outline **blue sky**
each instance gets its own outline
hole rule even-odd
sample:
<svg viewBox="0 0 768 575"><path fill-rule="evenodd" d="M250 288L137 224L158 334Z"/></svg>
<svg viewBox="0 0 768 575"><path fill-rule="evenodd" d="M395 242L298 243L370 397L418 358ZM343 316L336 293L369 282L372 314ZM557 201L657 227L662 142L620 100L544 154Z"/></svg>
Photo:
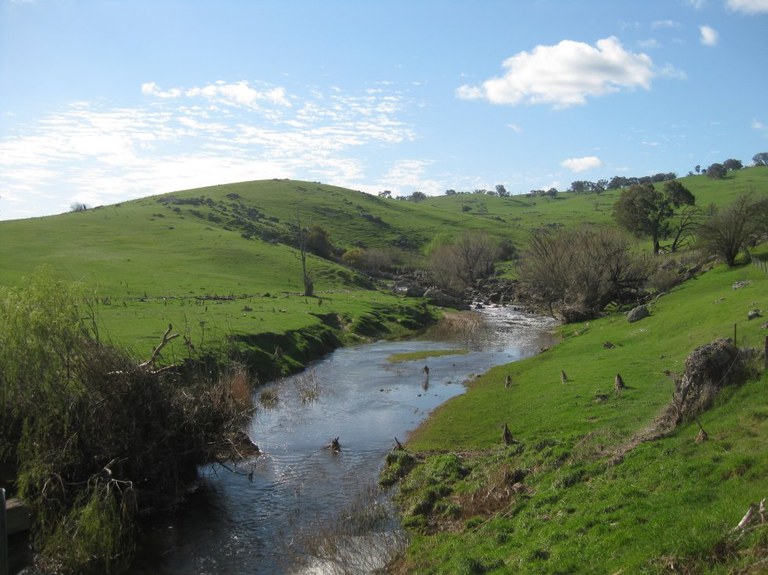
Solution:
<svg viewBox="0 0 768 575"><path fill-rule="evenodd" d="M565 191L572 181L688 171L733 157L748 165L755 153L768 151L768 73L768 0L486 0L464 1L408 0L0 0L0 220L65 213L75 201L94 206L204 185L270 178L291 178L320 181L373 193L388 189L395 195L490 189L501 183L512 193L554 187Z"/></svg>

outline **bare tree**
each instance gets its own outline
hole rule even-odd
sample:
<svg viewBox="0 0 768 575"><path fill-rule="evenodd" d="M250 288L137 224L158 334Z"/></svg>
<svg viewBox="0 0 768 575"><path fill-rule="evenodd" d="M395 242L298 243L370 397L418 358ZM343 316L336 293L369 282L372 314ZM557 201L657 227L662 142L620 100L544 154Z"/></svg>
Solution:
<svg viewBox="0 0 768 575"><path fill-rule="evenodd" d="M429 255L429 268L434 280L444 289L453 292L458 292L480 279L487 277L493 273L495 262L501 258L501 247L496 239L486 234L479 232L465 232L452 243L442 244L433 249Z"/></svg>
<svg viewBox="0 0 768 575"><path fill-rule="evenodd" d="M296 221L297 219L298 235L297 240L302 267L302 276L304 288L303 296L307 297L312 297L314 294L314 285L313 280L307 266L308 236L308 230L302 226L299 212L297 210Z"/></svg>
<svg viewBox="0 0 768 575"><path fill-rule="evenodd" d="M722 260L730 267L734 266L739 254L768 235L768 199L764 198L755 200L751 194L742 194L731 204L725 208L716 212L711 218L700 226L698 236L699 247L709 254L717 257Z"/></svg>
<svg viewBox="0 0 768 575"><path fill-rule="evenodd" d="M554 230L548 228L534 231L531 236L528 247L523 253L518 268L521 285L528 297L555 317L566 322L580 321L594 317L611 302L622 304L636 300L648 276L648 268L644 260L632 255L629 242L616 230L609 228L601 228L584 225L578 228Z"/></svg>

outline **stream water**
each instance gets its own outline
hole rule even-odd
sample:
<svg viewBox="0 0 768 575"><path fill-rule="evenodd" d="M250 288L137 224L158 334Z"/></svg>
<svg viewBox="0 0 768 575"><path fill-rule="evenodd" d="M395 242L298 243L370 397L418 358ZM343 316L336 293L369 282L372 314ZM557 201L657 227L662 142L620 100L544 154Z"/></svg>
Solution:
<svg viewBox="0 0 768 575"><path fill-rule="evenodd" d="M157 568L167 575L196 574L237 574L336 573L340 563L317 558L323 535L338 529L352 506L368 511L385 504L373 489L387 452L423 421L436 406L464 391L464 381L493 367L529 356L551 342L551 321L506 308L487 308L477 314L471 328L443 334L438 329L417 340L384 341L338 350L311 365L304 373L259 388L257 395L267 389L278 398L270 408L260 404L247 432L264 453L229 470L216 466L202 468L200 485L181 514L169 519L157 538L163 560ZM469 352L396 363L389 361L394 353L463 348ZM396 545L398 527L392 523L383 532L379 526L371 539L355 545ZM338 453L324 447L337 436L341 447ZM365 573L365 566L353 570Z"/></svg>

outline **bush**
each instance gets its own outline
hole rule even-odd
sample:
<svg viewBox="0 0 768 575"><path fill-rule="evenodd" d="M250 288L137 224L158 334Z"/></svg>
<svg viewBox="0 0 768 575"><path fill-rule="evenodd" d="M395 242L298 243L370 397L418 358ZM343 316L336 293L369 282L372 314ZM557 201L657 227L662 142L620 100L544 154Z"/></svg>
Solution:
<svg viewBox="0 0 768 575"><path fill-rule="evenodd" d="M217 383L168 371L154 371L95 340L79 317L84 300L80 287L55 280L49 271L41 271L16 290L0 288L0 405L3 415L0 425L0 465L17 462L19 495L36 510L33 538L44 559L61 572L109 573L122 571L131 560L138 511L167 507L196 475L197 466L223 453L235 453L243 435L240 428L251 411L250 394L241 372L226 373Z"/></svg>
<svg viewBox="0 0 768 575"><path fill-rule="evenodd" d="M540 229L532 234L528 247L522 256L518 267L521 286L529 298L540 307L549 311L552 316L566 322L582 321L597 316L608 304L615 303L620 305L638 300L649 273L647 262L631 255L629 242L614 229L583 226L571 229Z"/></svg>

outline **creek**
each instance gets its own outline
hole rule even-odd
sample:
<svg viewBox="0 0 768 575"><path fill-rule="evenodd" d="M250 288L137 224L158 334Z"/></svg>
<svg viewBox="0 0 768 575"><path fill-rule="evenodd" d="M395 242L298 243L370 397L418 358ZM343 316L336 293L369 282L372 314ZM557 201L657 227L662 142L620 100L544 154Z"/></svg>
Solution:
<svg viewBox="0 0 768 575"><path fill-rule="evenodd" d="M162 564L153 567L166 575L196 574L241 574L333 573L345 571L340 558L346 553L361 557L359 546L367 547L372 555L384 555L399 542L396 521L391 518L382 529L380 521L368 539L358 537L329 545L326 536L353 521L356 513L388 508L388 497L373 489L387 453L424 420L435 407L466 390L463 383L495 366L533 355L551 342L552 321L500 306L477 311L469 329L433 330L417 340L383 341L336 350L301 373L263 386L256 391L257 411L247 431L262 451L262 455L226 469L216 464L201 469L199 486L180 513L165 520L154 541ZM389 361L394 354L461 348L468 352L402 362ZM270 407L257 402L265 392L278 398ZM339 549L336 561L317 558L333 547ZM342 449L336 453L324 447L337 436ZM359 565L346 572L365 572L370 569ZM374 550L377 544L387 549Z"/></svg>

